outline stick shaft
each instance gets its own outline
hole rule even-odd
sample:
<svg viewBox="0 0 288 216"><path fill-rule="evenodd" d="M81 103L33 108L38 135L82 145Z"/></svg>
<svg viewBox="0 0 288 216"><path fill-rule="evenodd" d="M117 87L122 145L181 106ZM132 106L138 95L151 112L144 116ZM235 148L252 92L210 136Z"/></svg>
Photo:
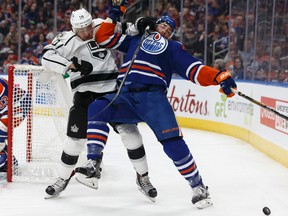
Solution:
<svg viewBox="0 0 288 216"><path fill-rule="evenodd" d="M137 56L141 46L148 33L149 29L149 26L147 26L143 35L142 36L140 41L137 47L131 60L129 65L121 82L120 87L119 85L114 101L117 98L122 88L129 73L131 69L131 67L135 60Z"/></svg>
<svg viewBox="0 0 288 216"><path fill-rule="evenodd" d="M236 94L237 94L242 97L246 99L263 108L270 111L279 116L283 118L288 121L288 116L286 116L280 113L274 109L252 98L237 90L233 89L231 90Z"/></svg>

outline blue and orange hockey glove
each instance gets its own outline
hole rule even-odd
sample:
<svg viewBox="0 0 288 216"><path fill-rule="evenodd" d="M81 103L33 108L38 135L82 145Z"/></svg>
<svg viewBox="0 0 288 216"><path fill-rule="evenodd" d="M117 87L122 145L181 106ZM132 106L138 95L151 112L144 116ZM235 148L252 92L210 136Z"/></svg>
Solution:
<svg viewBox="0 0 288 216"><path fill-rule="evenodd" d="M236 94L230 89L234 89L237 90L237 86L233 78L232 77L230 72L226 70L222 70L216 75L215 80L220 86L219 92L223 93L227 95L227 97L232 97Z"/></svg>
<svg viewBox="0 0 288 216"><path fill-rule="evenodd" d="M110 6L109 13L109 17L115 22L119 21L120 17L124 15L126 12L126 8L128 4L128 0L108 0L109 8Z"/></svg>

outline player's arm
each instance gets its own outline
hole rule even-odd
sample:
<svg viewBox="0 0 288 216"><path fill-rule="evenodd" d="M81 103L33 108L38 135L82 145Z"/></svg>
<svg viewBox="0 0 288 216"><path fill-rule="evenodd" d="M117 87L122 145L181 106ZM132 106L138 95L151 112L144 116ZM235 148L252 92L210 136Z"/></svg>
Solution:
<svg viewBox="0 0 288 216"><path fill-rule="evenodd" d="M67 40L68 41L72 41L70 42L72 45L73 41L73 37L75 37L75 34L65 32L67 33L61 33L56 36L51 43L45 46L42 53L42 58L41 62L43 66L49 69L59 73L63 75L71 68L74 68L73 62L70 60L72 57L71 53L75 51L73 49L72 51L72 46L71 44L71 49L69 53L70 44L66 45Z"/></svg>
<svg viewBox="0 0 288 216"><path fill-rule="evenodd" d="M121 23L122 22L117 22L116 25L114 32L115 33L119 33L128 35L132 36L140 34L139 33L138 29L135 27L134 23L129 22L125 22Z"/></svg>
<svg viewBox="0 0 288 216"><path fill-rule="evenodd" d="M122 32L117 31L117 22L119 22L120 18L120 17L124 15L126 11L126 7L128 2L127 0L116 1L112 0L108 0L109 6L109 15L101 24L98 30L95 35L95 39L97 43L106 47L107 48L111 48L120 40ZM115 34L115 30L116 28L116 32Z"/></svg>
<svg viewBox="0 0 288 216"><path fill-rule="evenodd" d="M175 71L179 71L182 77L191 81L196 84L203 86L220 85L220 92L226 94L229 98L235 95L230 88L237 89L237 86L231 75L229 71L225 70L218 70L209 66L201 64L202 62L190 55L183 47L180 43L174 42L175 49L179 52L174 52L172 58L175 59L174 65Z"/></svg>
<svg viewBox="0 0 288 216"><path fill-rule="evenodd" d="M115 32L116 32L132 36L140 34L144 34L146 28L147 26L151 27L148 29L156 31L156 25L157 19L154 17L140 17L134 22L136 23L126 22L122 23L118 22L116 24L116 28Z"/></svg>
<svg viewBox="0 0 288 216"><path fill-rule="evenodd" d="M91 63L84 60L79 59L75 56L70 59L70 60L60 55L57 51L53 50L47 50L49 51L45 52L42 58L42 65L45 67L50 68L48 69L61 73L63 76L67 71L68 73L73 72L80 72L81 76L83 77L87 76L93 71L93 67Z"/></svg>
<svg viewBox="0 0 288 216"><path fill-rule="evenodd" d="M60 55L58 51L57 53L57 50L50 49L46 49L42 57L42 61L41 62L43 66L49 69L59 73L63 75L70 69L76 69L76 68L72 61Z"/></svg>
<svg viewBox="0 0 288 216"><path fill-rule="evenodd" d="M65 46L61 40L60 41L60 37L65 37L62 35L60 35L53 40L51 44L47 45L44 49L42 59L42 65L47 68L62 74L63 75L67 73L74 72L80 72L81 76L83 77L87 76L93 71L93 67L92 64L84 60L79 59L75 56L71 56L71 53L74 53L74 49L78 46ZM70 37L72 41L74 36L70 36Z"/></svg>

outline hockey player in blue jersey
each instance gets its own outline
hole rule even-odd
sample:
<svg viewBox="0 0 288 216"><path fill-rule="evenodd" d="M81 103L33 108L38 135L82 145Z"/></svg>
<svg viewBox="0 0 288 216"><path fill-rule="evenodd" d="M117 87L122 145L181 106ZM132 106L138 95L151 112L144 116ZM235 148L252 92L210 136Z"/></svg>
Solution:
<svg viewBox="0 0 288 216"><path fill-rule="evenodd" d="M0 78L0 125L0 172L6 172L7 170L7 147L6 142L8 134L7 132L8 118L8 84L7 80L1 77Z"/></svg>
<svg viewBox="0 0 288 216"><path fill-rule="evenodd" d="M6 143L8 135L8 97L8 81L4 78L0 76L0 172L7 172L7 145ZM13 91L13 120L12 120L14 128L18 127L24 120L29 113L31 108L31 98L26 91L19 87L14 86ZM18 162L15 156L13 156L13 169L15 173L18 167Z"/></svg>
<svg viewBox="0 0 288 216"><path fill-rule="evenodd" d="M109 132L109 128L106 123L112 121L127 123L131 123L146 122L153 131L158 140L162 145L165 153L171 159L181 175L187 180L193 191L192 202L199 208L204 208L212 204L207 186L205 186L194 159L190 151L183 138L180 127L177 122L175 115L166 95L171 79L173 72L197 85L205 86L216 85L220 85L220 91L230 97L234 96L231 88L237 89L236 84L228 71L224 70L220 71L208 66L202 64L202 62L190 55L179 42L168 40L175 31L175 22L171 17L167 16L161 17L156 23L148 21L143 18L136 23L136 26L140 32L144 33L144 30L148 24L151 30L149 34L145 38L137 55L131 66L129 66L143 34L132 36L114 33L115 22L122 13L119 6L111 4L109 17L101 25L96 34L96 41L100 44L105 47L119 50L126 53L126 57L120 71L118 78L119 83L125 77L125 82L119 94L115 100L115 94L109 94L95 101L89 106L88 115L88 126L87 139L90 145L98 146L105 145ZM124 76L128 68L130 68L128 76ZM93 148L90 148L89 154L93 154ZM110 106L106 106L113 100L114 100Z"/></svg>

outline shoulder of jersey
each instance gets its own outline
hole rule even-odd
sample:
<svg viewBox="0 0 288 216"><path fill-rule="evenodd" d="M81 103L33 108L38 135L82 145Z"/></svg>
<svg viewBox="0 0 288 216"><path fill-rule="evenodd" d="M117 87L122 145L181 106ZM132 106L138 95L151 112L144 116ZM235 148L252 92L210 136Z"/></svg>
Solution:
<svg viewBox="0 0 288 216"><path fill-rule="evenodd" d="M101 25L101 24L104 20L101 18L96 18L92 20L92 26L94 27L100 25Z"/></svg>
<svg viewBox="0 0 288 216"><path fill-rule="evenodd" d="M71 39L76 37L75 33L71 30L72 31L67 31L59 33L54 39L53 41L62 41L64 43L67 41L71 40Z"/></svg>

